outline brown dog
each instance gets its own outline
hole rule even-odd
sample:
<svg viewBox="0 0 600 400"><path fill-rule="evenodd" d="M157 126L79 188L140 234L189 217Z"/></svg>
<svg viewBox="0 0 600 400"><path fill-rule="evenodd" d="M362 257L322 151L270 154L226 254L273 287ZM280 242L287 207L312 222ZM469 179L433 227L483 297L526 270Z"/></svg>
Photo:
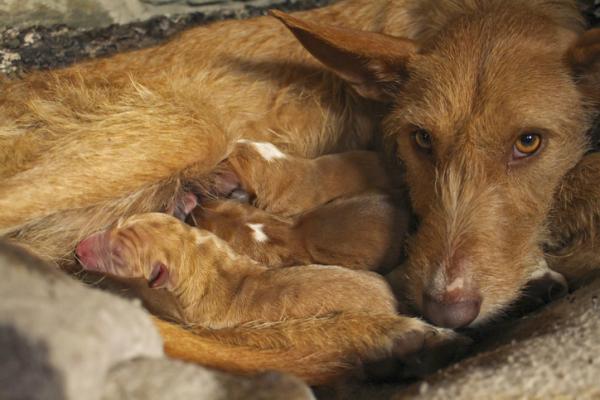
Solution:
<svg viewBox="0 0 600 400"><path fill-rule="evenodd" d="M121 222L113 229L92 235L77 246L76 252L83 267L87 270L124 278L145 278L152 289L164 288L174 295L178 303L179 314L169 316L188 326L213 329L235 328L248 323L259 324L289 321L292 326L303 320L305 330L308 321L334 317L339 314L359 319L376 317L395 330L402 330L401 340L377 342L381 339L375 337L368 353L361 355L366 359L371 358L375 347L387 354L400 356L421 348L424 341L433 346L443 339L454 337L451 331L440 331L417 319L397 315L395 297L382 277L372 272L352 270L336 266L311 265L286 268L269 268L233 251L228 244L209 232L192 227L169 215L160 213L150 213L133 216ZM297 349L303 349L302 341L295 336L311 333L287 329L285 334L287 346ZM254 340L252 345L267 349L273 347L274 337L269 336ZM345 352L344 347L356 346L351 337L340 351ZM359 352L352 357L360 356Z"/></svg>
<svg viewBox="0 0 600 400"><path fill-rule="evenodd" d="M66 264L77 241L127 215L167 209L185 185L209 186L211 173L240 138L277 143L285 152L310 158L329 153L367 148L379 142L381 115L386 114L383 127L387 150L404 163L412 204L422 223L409 247L409 260L395 283L430 321L446 326L463 326L493 317L515 299L544 258L543 245L550 241L561 256L553 267L570 266L569 253L560 253L561 243L587 246L583 266L596 268L598 255L592 236L600 209L597 201L598 157L582 159L587 143L586 132L600 102L599 31L585 32L574 0L396 1L347 0L323 9L297 14L296 18L279 14L303 45L335 74L323 69L271 18L221 23L188 31L163 46L84 63L55 72L33 73L18 81L3 81L0 103L0 232L37 253ZM276 354L233 347L223 340L193 336L175 326L157 321L171 355L235 370L281 368L309 378L324 375L339 359L323 345L315 363L301 363L300 351ZM366 350L374 337L392 340L400 334L384 326L367 332L365 322L341 317L329 325L335 341L364 340ZM571 220L566 236L547 222ZM314 343L326 336L320 330L309 339ZM236 332L238 338L248 337L253 330Z"/></svg>
<svg viewBox="0 0 600 400"><path fill-rule="evenodd" d="M443 13L412 39L390 39L324 26L278 14L306 48L326 65L358 86L359 92L381 99L392 98L401 89L402 95L384 121L387 138L404 164L413 207L420 219L419 230L410 243L408 264L394 278L401 277L397 284L415 306L431 321L441 326L458 327L486 320L511 303L527 281L546 265L542 246L548 235L547 217L556 200L554 196L563 179L582 157L588 145L585 132L595 111L591 102L598 101L598 67L600 31L590 31L577 42L577 18L568 2L506 2L491 1L483 3L461 2L462 7L441 6ZM570 215L584 225L593 224L596 204L589 215ZM550 100L546 94L551 91L561 94ZM594 254L588 264L598 264ZM574 74L583 76L575 85ZM437 9L426 1L421 5Z"/></svg>

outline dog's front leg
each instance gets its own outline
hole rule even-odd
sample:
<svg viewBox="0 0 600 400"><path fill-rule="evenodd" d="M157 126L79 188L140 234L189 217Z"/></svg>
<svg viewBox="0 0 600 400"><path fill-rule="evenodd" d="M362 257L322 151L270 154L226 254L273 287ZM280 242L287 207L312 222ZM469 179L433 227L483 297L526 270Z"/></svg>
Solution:
<svg viewBox="0 0 600 400"><path fill-rule="evenodd" d="M548 224L550 236L546 244L549 264L551 268L563 274L569 279L576 279L595 269L600 268L600 185L600 153L591 153L584 157L567 175L557 193L553 209L550 214Z"/></svg>

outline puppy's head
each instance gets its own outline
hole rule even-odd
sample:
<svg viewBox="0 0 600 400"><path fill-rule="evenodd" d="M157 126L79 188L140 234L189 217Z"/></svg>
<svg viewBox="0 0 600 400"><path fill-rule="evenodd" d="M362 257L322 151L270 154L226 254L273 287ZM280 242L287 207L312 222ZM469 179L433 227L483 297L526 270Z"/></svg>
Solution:
<svg viewBox="0 0 600 400"><path fill-rule="evenodd" d="M193 230L178 219L169 215L160 213L149 213L136 215L119 222L114 228L94 234L78 244L76 251L76 255L84 269L123 278L145 278L151 288L163 288L174 289L178 280L178 276L183 273L182 269L189 263L189 259L195 256L194 251L193 241L188 240Z"/></svg>
<svg viewBox="0 0 600 400"><path fill-rule="evenodd" d="M553 194L563 177L582 156L588 144L585 133L600 98L600 33L591 30L577 41L577 34L548 18L522 9L507 6L496 9L494 13L481 12L455 16L436 34L429 34L425 42L310 23L281 13L276 14L312 54L348 82L364 97L388 103L391 109L384 122L384 132L395 157L404 165L412 206L420 221L419 229L409 244L409 259L399 276L405 295L427 319L441 326L459 327L482 321L498 313L517 298L528 280L545 268L541 246L545 233L545 220L553 201Z"/></svg>

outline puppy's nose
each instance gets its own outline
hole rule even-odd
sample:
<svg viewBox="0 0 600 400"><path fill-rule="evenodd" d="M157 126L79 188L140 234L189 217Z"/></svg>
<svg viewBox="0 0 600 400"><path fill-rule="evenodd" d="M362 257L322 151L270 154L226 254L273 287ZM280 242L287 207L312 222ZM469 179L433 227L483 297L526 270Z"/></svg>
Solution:
<svg viewBox="0 0 600 400"><path fill-rule="evenodd" d="M82 265L86 267L92 267L95 265L94 252L95 243L92 237L90 237L80 242L77 246L75 252Z"/></svg>
<svg viewBox="0 0 600 400"><path fill-rule="evenodd" d="M439 298L424 292L423 299L423 316L430 322L438 326L454 329L467 326L476 319L479 314L481 305L481 298L478 293L470 292L465 292L454 296L450 299Z"/></svg>

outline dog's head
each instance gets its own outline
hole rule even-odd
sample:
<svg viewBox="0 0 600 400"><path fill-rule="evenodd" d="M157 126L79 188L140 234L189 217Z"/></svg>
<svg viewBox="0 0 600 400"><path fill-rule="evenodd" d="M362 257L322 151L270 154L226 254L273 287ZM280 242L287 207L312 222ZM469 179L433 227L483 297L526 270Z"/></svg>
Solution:
<svg viewBox="0 0 600 400"><path fill-rule="evenodd" d="M482 321L496 314L516 299L528 280L545 268L541 242L545 234L545 220L553 202L553 195L563 176L579 161L588 145L585 133L600 97L600 30L589 31L581 37L547 17L506 7L493 14L473 13L455 18L421 44L409 39L315 24L275 12L310 53L352 85L361 96L389 103L391 110L384 121L384 132L396 156L404 165L413 208L420 221L419 229L409 244L409 260L400 274L405 295L427 319L442 326L459 327Z"/></svg>

